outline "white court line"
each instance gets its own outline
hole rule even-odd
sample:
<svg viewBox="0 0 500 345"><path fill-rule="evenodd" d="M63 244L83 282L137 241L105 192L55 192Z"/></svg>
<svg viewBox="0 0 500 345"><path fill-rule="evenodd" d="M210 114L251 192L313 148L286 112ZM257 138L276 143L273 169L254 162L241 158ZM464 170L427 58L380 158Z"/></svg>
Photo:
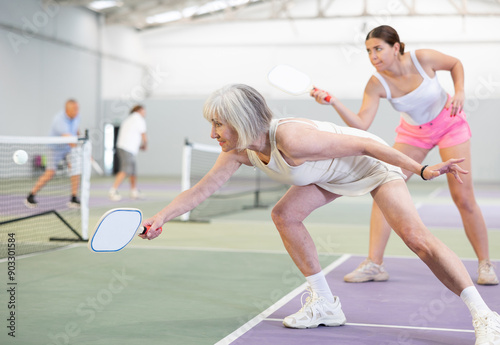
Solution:
<svg viewBox="0 0 500 345"><path fill-rule="evenodd" d="M437 188L432 192L428 195L428 198L432 199L436 198L439 193L443 190L448 188L443 187L439 187Z"/></svg>
<svg viewBox="0 0 500 345"><path fill-rule="evenodd" d="M427 196L427 199L432 199L436 198L437 195L444 189L446 189L443 187L438 187ZM425 201L423 201L421 202L415 203L415 206L417 210L421 208L425 203Z"/></svg>
<svg viewBox="0 0 500 345"><path fill-rule="evenodd" d="M259 314L236 330L227 336L216 343L215 345L225 345L229 344L240 337L248 331L264 320L270 315L277 310L283 306L305 289L307 285L307 281L286 295L273 305L264 311ZM351 255L345 254L324 269L323 271L326 275L334 269L343 263L351 257Z"/></svg>
<svg viewBox="0 0 500 345"><path fill-rule="evenodd" d="M438 331L455 332L470 333L474 333L474 330L453 329L443 328L418 327L410 326L385 325L375 324L350 323L346 323L345 325L363 327L373 327L384 328L407 329L415 330L434 331ZM282 322L283 320L281 319L267 318L263 321L269 321Z"/></svg>
<svg viewBox="0 0 500 345"><path fill-rule="evenodd" d="M164 250L189 251L231 253L254 254L265 254L288 255L287 251L275 250L263 250L241 249L222 248L192 247L162 246L134 245L130 245L124 250L128 251L132 249ZM46 254L51 252L72 249L82 247L87 247L87 243L76 243L66 246L44 251L21 255L16 255L16 259L21 259ZM354 254L335 252L336 253L326 252L318 252L318 255L325 256L343 256L348 255L351 257L365 258L366 256L362 254ZM415 255L385 255L386 258L407 259L421 260ZM465 257L459 258L463 261L477 261L477 258L473 257ZM0 263L7 261L7 257L3 259L0 259ZM493 261L497 261L499 259L492 259Z"/></svg>

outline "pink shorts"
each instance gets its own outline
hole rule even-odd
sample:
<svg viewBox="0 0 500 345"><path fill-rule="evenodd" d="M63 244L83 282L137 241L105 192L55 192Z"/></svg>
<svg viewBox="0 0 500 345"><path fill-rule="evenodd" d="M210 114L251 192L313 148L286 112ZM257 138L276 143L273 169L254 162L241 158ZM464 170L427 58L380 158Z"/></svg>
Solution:
<svg viewBox="0 0 500 345"><path fill-rule="evenodd" d="M471 138L471 131L463 110L455 116L451 117L451 106L448 109L444 108L438 116L433 120L427 123L420 125L409 125L402 117L399 125L396 129L397 134L395 142L408 144L414 146L426 149L431 149L437 145L441 148L445 148L457 145L465 142Z"/></svg>

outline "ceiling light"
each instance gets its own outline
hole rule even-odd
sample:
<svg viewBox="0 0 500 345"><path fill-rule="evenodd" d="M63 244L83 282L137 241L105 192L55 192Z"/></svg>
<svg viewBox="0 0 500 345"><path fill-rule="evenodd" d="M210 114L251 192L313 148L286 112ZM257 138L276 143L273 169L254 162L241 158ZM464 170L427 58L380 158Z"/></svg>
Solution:
<svg viewBox="0 0 500 345"><path fill-rule="evenodd" d="M212 1L203 5L199 7L197 12L196 13L197 15L201 15L205 14L219 11L224 9L228 7L228 5L225 1L219 0L215 0L217 1Z"/></svg>
<svg viewBox="0 0 500 345"><path fill-rule="evenodd" d="M199 7L197 6L193 6L182 9L182 13L183 17L187 18L191 17L197 13Z"/></svg>
<svg viewBox="0 0 500 345"><path fill-rule="evenodd" d="M154 24L165 23L179 20L183 18L183 16L181 12L177 11L170 11L168 12L162 13L151 16L146 18L146 22L149 24Z"/></svg>
<svg viewBox="0 0 500 345"><path fill-rule="evenodd" d="M201 6L193 6L187 7L179 11L170 11L150 16L146 18L146 23L151 24L161 24L180 20L184 18L189 18L194 16L198 16L210 13L221 11L229 7L237 7L248 3L252 3L262 1L260 0L215 0L207 3ZM102 2L107 2L105 1L99 1Z"/></svg>
<svg viewBox="0 0 500 345"><path fill-rule="evenodd" d="M97 0L99 1L94 1L89 4L88 7L93 10L98 11L114 7L119 7L123 5L123 2L119 1L111 0Z"/></svg>

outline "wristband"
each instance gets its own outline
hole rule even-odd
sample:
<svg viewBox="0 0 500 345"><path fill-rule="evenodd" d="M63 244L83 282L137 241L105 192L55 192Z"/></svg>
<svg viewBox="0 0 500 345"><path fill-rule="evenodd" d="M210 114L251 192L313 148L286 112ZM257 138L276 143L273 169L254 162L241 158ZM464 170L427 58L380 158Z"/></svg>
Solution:
<svg viewBox="0 0 500 345"><path fill-rule="evenodd" d="M423 175L424 170L428 167L428 165L424 165L421 170L420 175L423 180L427 181L429 179L426 179Z"/></svg>

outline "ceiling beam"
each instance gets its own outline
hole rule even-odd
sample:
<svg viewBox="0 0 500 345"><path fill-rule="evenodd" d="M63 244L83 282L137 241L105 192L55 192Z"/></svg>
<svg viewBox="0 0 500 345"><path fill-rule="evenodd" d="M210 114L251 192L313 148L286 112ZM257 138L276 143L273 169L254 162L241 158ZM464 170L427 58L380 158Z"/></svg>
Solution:
<svg viewBox="0 0 500 345"><path fill-rule="evenodd" d="M208 14L186 18L177 21L160 24L150 24L146 22L146 18L155 14L170 11L180 11L184 8L196 3L202 6L212 0L189 1L183 0L123 0L124 6L103 11L107 24L120 24L133 26L139 30L162 26L181 24L205 24L213 22L256 21L281 20L285 19L294 20L329 19L357 18L378 15L369 11L369 0L363 0L359 14L350 14L346 15L338 14L327 14L335 0L315 0L316 11L311 15L294 14L290 7L294 5L295 0L264 0L254 3L250 3L228 8ZM412 17L416 16L429 17L439 16L446 17L454 16L487 17L500 17L500 7L496 11L471 12L468 8L468 0L434 0L450 4L456 10L447 12L422 13L417 10L418 0L398 0L408 12L397 14L391 14L392 17ZM87 6L93 1L90 0L42 0L46 2L55 2L60 5ZM260 5L262 10L261 14L256 16L254 10L250 16L246 16L243 10L252 5ZM500 4L500 0L492 0L488 3L493 6Z"/></svg>

